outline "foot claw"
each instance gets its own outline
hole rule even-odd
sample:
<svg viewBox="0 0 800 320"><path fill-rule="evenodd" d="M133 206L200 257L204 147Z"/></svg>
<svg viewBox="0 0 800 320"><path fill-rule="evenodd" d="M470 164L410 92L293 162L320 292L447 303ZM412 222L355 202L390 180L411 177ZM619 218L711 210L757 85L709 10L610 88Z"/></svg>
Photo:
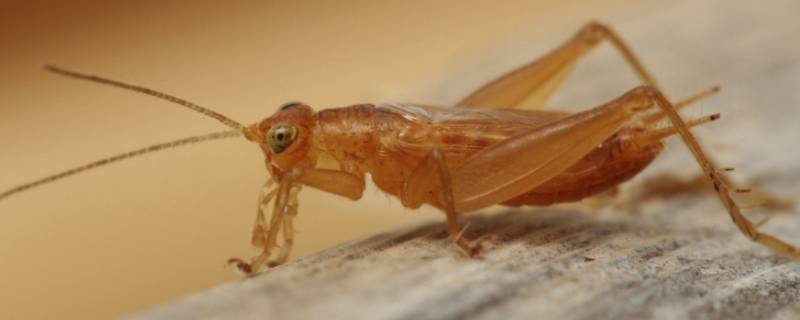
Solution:
<svg viewBox="0 0 800 320"><path fill-rule="evenodd" d="M241 259L237 258L232 258L227 261L228 266L233 265L234 265L239 272L245 275L249 275L253 273L252 266L248 263Z"/></svg>
<svg viewBox="0 0 800 320"><path fill-rule="evenodd" d="M474 258L480 258L485 251L484 250L486 246L484 245L497 238L492 234L486 234L470 242L468 242L462 238L459 238L456 243L469 257Z"/></svg>
<svg viewBox="0 0 800 320"><path fill-rule="evenodd" d="M481 243L476 243L478 244L470 244L470 246L466 249L467 253L470 258L474 258L481 257L482 255L483 249Z"/></svg>

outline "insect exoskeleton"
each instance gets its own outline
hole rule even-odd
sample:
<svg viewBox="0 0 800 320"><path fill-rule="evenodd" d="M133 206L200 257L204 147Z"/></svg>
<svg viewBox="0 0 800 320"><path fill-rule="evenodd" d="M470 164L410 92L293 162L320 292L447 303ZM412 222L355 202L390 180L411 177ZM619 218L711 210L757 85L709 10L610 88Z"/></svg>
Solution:
<svg viewBox="0 0 800 320"><path fill-rule="evenodd" d="M298 214L298 193L304 185L356 200L362 196L367 172L381 190L398 197L404 206L416 208L424 204L433 205L446 213L449 238L464 252L472 256L481 253L482 240L466 241L459 223L459 215L493 205L546 205L579 200L619 185L645 168L661 152L663 139L675 135L681 138L712 185L721 202L740 231L750 239L774 250L795 257L800 257L798 248L770 235L757 231L758 226L747 219L731 196L731 192L742 192L708 158L689 128L716 120L719 114L684 121L677 111L717 92L715 87L674 103L661 92L650 74L619 36L604 24L590 22L566 42L549 53L489 82L448 108L403 103L365 104L315 111L307 105L297 102L285 104L273 115L256 124L246 126L219 113L182 99L144 87L49 66L46 70L65 76L109 85L142 93L172 102L217 120L232 130L191 137L159 144L113 156L12 188L0 194L0 199L59 179L114 162L173 147L230 137L241 136L258 144L264 153L271 177L262 190L250 242L262 251L250 260L229 259L242 272L251 273L287 262L294 240L293 220ZM576 113L543 110L549 97L569 74L578 59L602 42L608 42L618 50L639 77L642 85L596 107ZM268 221L264 213L271 202L272 214ZM271 262L273 250L279 247L279 252Z"/></svg>

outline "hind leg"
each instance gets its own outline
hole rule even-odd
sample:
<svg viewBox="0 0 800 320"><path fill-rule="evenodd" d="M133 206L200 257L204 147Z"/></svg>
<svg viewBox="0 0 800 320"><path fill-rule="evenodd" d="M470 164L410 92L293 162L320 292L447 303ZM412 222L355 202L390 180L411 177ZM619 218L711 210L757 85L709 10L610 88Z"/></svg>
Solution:
<svg viewBox="0 0 800 320"><path fill-rule="evenodd" d="M800 258L800 249L771 235L762 233L757 230L760 223L753 223L743 215L740 208L730 195L737 191L731 188L705 154L687 125L678 114L675 108L656 88L643 86L634 89L605 105L558 120L529 132L504 141L478 152L459 166L452 174L452 185L456 211L467 212L506 201L531 190L567 169L627 123L641 117L649 107L658 106L665 115L690 151L705 175L710 181L718 197L741 232L751 239L775 251Z"/></svg>
<svg viewBox="0 0 800 320"><path fill-rule="evenodd" d="M755 224L746 218L742 213L740 208L730 194L736 192L716 168L699 145L693 134L689 131L689 127L678 114L674 106L666 99L662 93L654 88L645 86L635 89L635 95L658 106L666 116L691 152L696 161L710 181L720 200L727 210L731 218L743 234L752 240L781 253L800 258L800 249L771 235L762 233L756 230L761 223Z"/></svg>
<svg viewBox="0 0 800 320"><path fill-rule="evenodd" d="M616 32L604 24L596 22L591 22L583 27L569 40L545 55L529 63L503 75L471 93L455 105L459 107L513 108L540 109L568 75L577 61L602 42L607 41L613 45L645 85L656 87L655 80L645 68L638 58Z"/></svg>
<svg viewBox="0 0 800 320"><path fill-rule="evenodd" d="M794 208L794 202L756 188L739 188L727 174L733 168L724 168L717 173L720 181L726 185L729 190L736 190L740 198L745 198L751 203L756 204L771 212L787 212ZM674 178L658 179L649 186L652 192L642 192L644 198L661 196L662 191L666 191L666 197L669 193L690 192L695 187L706 187L706 185L698 182L707 181L705 177L701 176L687 181ZM663 110L641 117L642 123L654 129L635 137L640 145L656 142L679 132L675 125L664 128L654 128L669 115ZM676 111L717 92L719 88L715 87L696 94L674 104L672 108ZM689 128L719 119L719 113L709 116L691 120L685 123ZM720 168L713 159L706 156L706 160L713 168Z"/></svg>

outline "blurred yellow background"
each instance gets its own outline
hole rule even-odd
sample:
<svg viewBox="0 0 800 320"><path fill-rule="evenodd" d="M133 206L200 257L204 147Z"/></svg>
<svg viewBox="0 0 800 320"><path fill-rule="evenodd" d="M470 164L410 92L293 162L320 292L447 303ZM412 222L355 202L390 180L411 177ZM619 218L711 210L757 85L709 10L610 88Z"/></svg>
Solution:
<svg viewBox="0 0 800 320"><path fill-rule="evenodd" d="M225 129L213 120L151 97L47 74L40 68L47 63L148 86L206 106L246 124L269 116L281 103L298 100L320 109L363 102L410 101L444 105L453 102L495 74L541 54L571 36L582 24L595 19L607 22L625 36L660 78L671 62L648 59L648 49L636 46L636 39L647 37L647 29L664 26L643 23L654 15L651 5L666 11L660 1L467 1L264 1L225 3L220 1L52 2L4 1L0 6L0 189L113 154L172 139ZM244 140L226 140L172 150L121 163L33 190L0 202L0 318L101 318L128 313L239 277L223 263L230 257L248 258L257 252L248 245L258 190L267 177L260 150ZM370 234L416 221L443 218L429 207L413 212L402 208L398 201L370 188L361 201L353 202L306 188L302 193L294 258ZM636 81L625 69L619 73L630 86ZM672 10L658 14L680 16L681 5ZM579 100L584 106L601 100ZM706 81L694 90L713 84Z"/></svg>

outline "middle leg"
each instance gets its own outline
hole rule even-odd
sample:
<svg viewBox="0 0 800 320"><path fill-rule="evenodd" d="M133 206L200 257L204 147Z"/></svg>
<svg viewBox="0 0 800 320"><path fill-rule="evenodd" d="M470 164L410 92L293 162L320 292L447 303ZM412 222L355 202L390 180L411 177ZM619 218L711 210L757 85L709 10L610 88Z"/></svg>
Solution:
<svg viewBox="0 0 800 320"><path fill-rule="evenodd" d="M417 208L427 201L437 206L446 213L449 238L465 252L470 256L474 256L480 253L482 239L478 239L475 243L467 242L463 236L464 229L459 224L459 216L455 209L450 175L445 156L439 149L433 149L416 167L405 183L401 198L403 205L410 208Z"/></svg>

